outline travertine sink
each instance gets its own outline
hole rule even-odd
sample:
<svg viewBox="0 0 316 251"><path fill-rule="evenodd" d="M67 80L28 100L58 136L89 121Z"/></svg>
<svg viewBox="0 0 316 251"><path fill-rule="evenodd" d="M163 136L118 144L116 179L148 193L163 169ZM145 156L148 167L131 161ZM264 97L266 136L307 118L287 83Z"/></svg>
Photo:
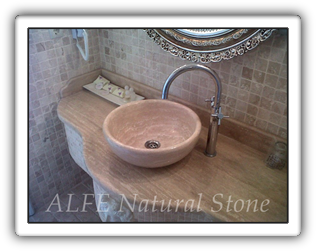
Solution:
<svg viewBox="0 0 316 251"><path fill-rule="evenodd" d="M190 153L196 144L198 140L201 129L201 123L199 117L189 108L178 103L167 100L153 100L147 100L135 101L117 108L110 113L106 118L103 125L103 129L104 135L113 152L122 159L131 164L144 167L151 168L166 166L174 163L180 160Z"/></svg>

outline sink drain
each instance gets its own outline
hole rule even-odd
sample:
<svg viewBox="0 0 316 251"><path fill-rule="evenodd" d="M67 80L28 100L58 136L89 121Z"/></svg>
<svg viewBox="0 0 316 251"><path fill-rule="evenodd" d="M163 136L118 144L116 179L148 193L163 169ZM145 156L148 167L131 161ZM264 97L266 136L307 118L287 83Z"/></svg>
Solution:
<svg viewBox="0 0 316 251"><path fill-rule="evenodd" d="M160 145L159 141L151 140L149 140L145 142L145 147L149 149L156 149L160 147Z"/></svg>

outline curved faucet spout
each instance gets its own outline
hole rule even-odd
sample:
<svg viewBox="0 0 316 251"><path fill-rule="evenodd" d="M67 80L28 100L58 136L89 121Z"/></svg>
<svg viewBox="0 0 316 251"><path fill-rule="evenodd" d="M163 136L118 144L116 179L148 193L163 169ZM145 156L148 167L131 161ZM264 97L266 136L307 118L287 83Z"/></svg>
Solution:
<svg viewBox="0 0 316 251"><path fill-rule="evenodd" d="M216 150L215 152L218 131L218 127L220 124L222 118L227 117L222 114L220 105L222 88L221 82L216 72L205 66L201 65L185 65L178 68L170 74L165 83L162 92L162 99L167 99L168 97L169 89L173 81L180 75L185 72L193 70L200 70L204 71L208 73L215 79L216 83L216 90L215 99L212 98L205 101L212 101L211 106L212 110L211 112L209 129L206 149L205 150L205 155L209 157L216 157Z"/></svg>
<svg viewBox="0 0 316 251"><path fill-rule="evenodd" d="M169 89L172 83L177 77L185 72L195 70L200 70L204 71L208 73L215 79L216 83L216 97L215 110L217 111L220 105L221 96L222 88L221 82L216 72L209 68L205 66L201 65L185 65L180 67L173 71L165 82L162 92L162 99L167 99L168 97Z"/></svg>

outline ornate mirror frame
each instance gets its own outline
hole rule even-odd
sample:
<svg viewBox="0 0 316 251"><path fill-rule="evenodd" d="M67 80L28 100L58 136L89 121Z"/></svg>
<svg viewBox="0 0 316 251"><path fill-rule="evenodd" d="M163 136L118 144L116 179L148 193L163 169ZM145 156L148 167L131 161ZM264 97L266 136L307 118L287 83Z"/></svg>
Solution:
<svg viewBox="0 0 316 251"><path fill-rule="evenodd" d="M199 63L219 62L223 60L228 60L241 55L257 47L260 43L270 37L271 35L276 29L144 29L148 36L165 51L167 51L173 55L179 57L184 60L188 60L194 62Z"/></svg>

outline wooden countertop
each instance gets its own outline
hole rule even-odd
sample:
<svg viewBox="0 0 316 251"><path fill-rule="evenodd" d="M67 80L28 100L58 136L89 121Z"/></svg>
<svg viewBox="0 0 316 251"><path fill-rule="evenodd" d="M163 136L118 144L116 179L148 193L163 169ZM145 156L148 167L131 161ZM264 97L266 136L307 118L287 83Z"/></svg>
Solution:
<svg viewBox="0 0 316 251"><path fill-rule="evenodd" d="M80 133L83 139L83 154L92 178L105 188L117 194L123 194L132 201L137 193L137 199L153 201L155 196L159 200L171 201L180 200L194 200L195 208L200 198L200 208L205 212L222 221L233 222L287 222L287 169L275 170L266 167L264 162L266 155L219 133L217 143L217 157L209 158L203 154L206 143L207 130L203 127L200 139L194 150L185 158L177 163L167 167L151 169L143 168L131 165L123 161L112 152L105 139L102 130L102 125L106 116L117 106L85 90L82 90L61 100L58 107L58 114L60 119ZM257 200L257 207L254 212L254 205ZM248 209L249 200L253 202Z"/></svg>

